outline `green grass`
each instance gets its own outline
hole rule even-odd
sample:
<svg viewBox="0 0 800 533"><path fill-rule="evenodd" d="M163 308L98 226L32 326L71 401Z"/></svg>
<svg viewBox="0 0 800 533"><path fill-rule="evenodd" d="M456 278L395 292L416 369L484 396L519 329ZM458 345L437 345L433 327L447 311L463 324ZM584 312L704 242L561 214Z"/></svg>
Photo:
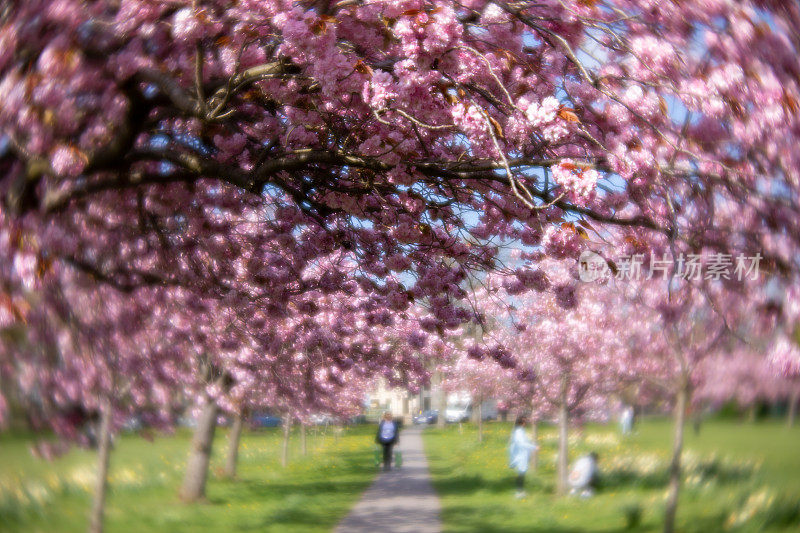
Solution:
<svg viewBox="0 0 800 533"><path fill-rule="evenodd" d="M573 430L571 434L570 459L593 449L600 453L601 488L593 498L557 497L554 493L555 456L557 437L555 427L545 427L540 432L541 453L539 471L528 473L526 484L528 497L522 501L513 499L513 471L508 468L506 447L511 424L495 423L486 425L484 442L479 445L474 427L465 424L461 435L457 427L427 430L424 439L434 484L442 500L445 532L548 532L552 533L593 532L657 531L661 528L672 427L666 419L639 423L636 435L621 438L615 426L587 426L580 436ZM678 530L682 532L712 533L719 531L800 531L800 428L788 429L778 422L751 424L710 420L697 437L687 426L685 463L686 473L678 515Z"/></svg>
<svg viewBox="0 0 800 533"><path fill-rule="evenodd" d="M372 427L352 428L336 439L332 432L309 436L309 456L300 456L298 436L293 435L291 464L286 470L279 466L281 435L275 429L245 433L241 444L239 478L231 482L217 476L226 447L225 429L217 433L206 504L183 504L176 497L191 436L186 431L148 441L133 435L122 436L112 453L110 494L107 509L108 532L276 531L329 531L354 503L372 479ZM640 424L636 435L622 440L614 426L588 426L579 438L573 431L571 457L592 449L599 452L603 486L591 500L554 496L555 428L542 429L540 471L527 475L528 499L513 500L513 473L507 466L506 446L510 424L487 424L485 441L478 445L474 427L426 430L425 442L435 486L441 495L446 532L596 532L655 531L660 528L671 430L669 422L657 420ZM679 515L679 531L709 533L720 531L795 531L800 525L800 428L789 430L778 423L744 424L711 420L697 437L687 428L687 474ZM27 450L32 440L23 434L0 434L0 531L59 532L85 531L96 455L88 450L75 450L51 463L33 458ZM627 518L641 513L640 525L627 529Z"/></svg>
<svg viewBox="0 0 800 533"><path fill-rule="evenodd" d="M281 433L275 429L244 433L242 440L237 480L226 480L217 474L222 465L226 443L226 430L219 431L215 440L206 503L185 505L177 497L190 440L187 430L149 441L134 435L124 436L117 441L111 457L110 490L106 514L106 530L110 532L281 531L329 531L346 513L373 478L375 470L372 466L372 427L348 429L337 439L331 430L327 434L308 432L308 456L301 456L298 435L292 436L290 465L286 469L280 467ZM34 459L29 452L30 438L20 434L0 434L0 531L63 533L86 531L96 460L95 452L77 449L52 462Z"/></svg>

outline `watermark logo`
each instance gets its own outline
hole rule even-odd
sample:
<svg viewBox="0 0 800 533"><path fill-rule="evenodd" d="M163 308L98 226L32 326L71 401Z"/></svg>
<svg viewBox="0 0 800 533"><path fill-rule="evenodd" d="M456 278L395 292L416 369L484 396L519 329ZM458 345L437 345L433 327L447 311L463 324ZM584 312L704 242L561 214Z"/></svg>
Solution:
<svg viewBox="0 0 800 533"><path fill-rule="evenodd" d="M582 253L579 258L579 278L584 282L591 282L607 278L611 272L606 260L596 253L588 250Z"/></svg>
<svg viewBox="0 0 800 533"><path fill-rule="evenodd" d="M588 282L608 279L612 276L618 280L637 280L659 278L663 279L676 278L689 281L708 280L714 281L729 280L756 280L759 276L759 268L762 257L760 253L751 256L743 254L736 256L730 254L714 253L703 256L696 254L680 254L675 258L665 255L661 257L652 256L647 262L643 253L619 258L612 273L608 262L596 252L584 251L579 258L579 276L581 281Z"/></svg>

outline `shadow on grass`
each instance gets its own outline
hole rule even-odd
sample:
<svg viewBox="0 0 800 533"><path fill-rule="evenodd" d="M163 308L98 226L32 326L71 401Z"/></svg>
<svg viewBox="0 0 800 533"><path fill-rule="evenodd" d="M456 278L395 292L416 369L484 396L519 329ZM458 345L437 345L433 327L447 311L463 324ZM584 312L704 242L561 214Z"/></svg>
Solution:
<svg viewBox="0 0 800 533"><path fill-rule="evenodd" d="M755 468L750 465L727 465L716 459L702 462L692 469L692 473L699 475L704 479L713 479L721 484L738 483L752 478L755 472Z"/></svg>
<svg viewBox="0 0 800 533"><path fill-rule="evenodd" d="M515 476L511 474L498 478L486 479L478 474L448 475L448 469L432 469L436 490L442 495L467 494L479 491L485 491L497 493L506 492L513 489ZM601 471L597 488L598 492L631 489L660 490L666 487L668 480L668 473L666 469L660 469L651 473L643 474L634 470L619 469L610 471ZM729 466L715 461L699 465L684 476L697 475L702 481L711 480L720 485L734 484L739 485L746 481L753 480L755 470L751 467ZM547 494L554 493L555 488L551 473L543 472L539 474L529 473L526 479L526 487L530 490L538 490Z"/></svg>
<svg viewBox="0 0 800 533"><path fill-rule="evenodd" d="M530 522L523 524L498 526L496 517L485 514L485 509L479 510L469 506L450 506L446 511L445 521L455 530L465 532L486 533L585 533L593 530L584 528L561 525L551 522L536 524L533 516ZM655 530L654 524L648 523L631 528L622 527L616 528L601 527L597 530L606 533L638 533Z"/></svg>
<svg viewBox="0 0 800 533"><path fill-rule="evenodd" d="M597 527L577 527L548 522L538 524L532 523L498 526L496 518L483 512L479 512L468 506L452 506L446 512L445 522L451 525L451 529L462 532L489 533L590 533L594 532L611 533L640 533L661 531L663 525L660 512L646 521L641 522L634 526L628 526L610 527L606 524L598 523ZM726 517L726 512L719 512L708 516L700 517L694 517L690 523L682 523L678 529L685 533L705 533L723 530ZM535 523L535 517L530 521Z"/></svg>
<svg viewBox="0 0 800 533"><path fill-rule="evenodd" d="M609 472L601 472L598 482L598 490L618 490L624 488L659 489L666 487L668 479L667 470L661 470L648 474L643 475L637 472L628 470L616 470Z"/></svg>
<svg viewBox="0 0 800 533"><path fill-rule="evenodd" d="M693 516L690 522L683 521L682 524L679 515L677 530L687 533L705 533L729 530L731 529L725 526L725 522L727 517L727 513L723 511L718 511L705 516ZM664 526L660 521L657 525L659 531ZM733 529L740 531L742 529ZM680 516L680 508L679 513Z"/></svg>
<svg viewBox="0 0 800 533"><path fill-rule="evenodd" d="M321 525L328 524L332 527L341 517L341 513L332 513L322 505L310 506L307 498L293 495L282 500L281 508L272 512L267 512L248 523L238 523L233 531L274 531L276 526L281 527L290 527L295 530L312 529L318 529Z"/></svg>
<svg viewBox="0 0 800 533"><path fill-rule="evenodd" d="M227 506L252 507L252 513L235 518L228 525L228 531L272 531L276 528L291 528L295 530L318 529L334 525L349 509L347 498L355 500L371 483L375 471L370 453L362 451L343 451L337 453L336 470L328 471L302 468L298 471L271 481L253 473L234 479L217 479L207 503L212 506L222 508ZM271 462L264 465L264 469L271 468L279 471L283 468ZM267 502L274 502L266 506L258 505Z"/></svg>
<svg viewBox="0 0 800 533"><path fill-rule="evenodd" d="M509 493L515 489L515 475L511 474L488 480L481 476L472 474L442 477L435 476L433 482L437 492L440 496L451 495L462 495L480 491L492 493ZM544 480L533 474L528 474L525 483L526 490L546 494L550 494L555 492L554 483ZM436 473L441 475L447 471L440 471Z"/></svg>
<svg viewBox="0 0 800 533"><path fill-rule="evenodd" d="M623 488L634 488L657 489L666 487L668 480L668 470L664 467L653 472L643 473L628 468L620 468L613 470L600 472L599 485L600 490L606 489L615 490ZM698 475L701 481L713 481L719 485L734 484L738 485L753 479L756 470L750 465L727 465L716 458L698 463L690 468L684 468L684 478Z"/></svg>
<svg viewBox="0 0 800 533"><path fill-rule="evenodd" d="M369 482L349 481L320 481L316 480L303 483L285 483L279 482L275 483L258 480L241 480L236 483L229 496L210 499L210 503L222 505L233 501L237 502L287 498L291 496L323 496L327 494L353 494L360 493Z"/></svg>
<svg viewBox="0 0 800 533"><path fill-rule="evenodd" d="M336 511L332 511L327 504L333 498L348 494L357 497L368 487L371 477L360 481L312 480L294 483L278 482L274 483L260 480L240 480L229 497L215 500L215 504L223 504L229 501L241 502L271 500L280 502L280 508L265 511L261 516L246 524L239 524L235 529L239 531L262 531L271 527L282 526L317 528L322 524L335 524L347 512L348 508L334 505ZM368 468L361 471L361 475L373 469Z"/></svg>
<svg viewBox="0 0 800 533"><path fill-rule="evenodd" d="M437 492L441 495L466 494L480 490L484 490L494 492L508 491L510 485L506 479L488 481L479 475L454 475L456 476L441 477L435 476L433 482ZM437 472L438 475L443 472Z"/></svg>

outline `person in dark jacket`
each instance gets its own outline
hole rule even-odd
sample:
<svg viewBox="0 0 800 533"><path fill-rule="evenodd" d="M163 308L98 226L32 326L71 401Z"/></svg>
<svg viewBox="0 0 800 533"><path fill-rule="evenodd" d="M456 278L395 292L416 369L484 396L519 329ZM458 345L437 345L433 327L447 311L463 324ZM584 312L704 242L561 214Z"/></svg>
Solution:
<svg viewBox="0 0 800 533"><path fill-rule="evenodd" d="M398 425L394 420L390 412L386 411L378 426L376 438L376 442L383 447L383 456L384 470L387 471L391 469L392 453L392 448L399 440L399 429Z"/></svg>

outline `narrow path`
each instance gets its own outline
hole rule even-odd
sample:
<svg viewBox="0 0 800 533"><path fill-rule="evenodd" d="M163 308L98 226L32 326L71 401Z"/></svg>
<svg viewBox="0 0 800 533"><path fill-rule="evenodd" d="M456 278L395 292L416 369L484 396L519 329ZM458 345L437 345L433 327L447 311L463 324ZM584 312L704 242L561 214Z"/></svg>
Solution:
<svg viewBox="0 0 800 533"><path fill-rule="evenodd" d="M402 453L403 462L401 468L386 472L381 472L371 486L336 529L336 533L361 533L372 532L393 533L437 533L441 532L440 509L440 502L431 484L426 457L423 450L422 431L418 426L401 431L399 449Z"/></svg>

